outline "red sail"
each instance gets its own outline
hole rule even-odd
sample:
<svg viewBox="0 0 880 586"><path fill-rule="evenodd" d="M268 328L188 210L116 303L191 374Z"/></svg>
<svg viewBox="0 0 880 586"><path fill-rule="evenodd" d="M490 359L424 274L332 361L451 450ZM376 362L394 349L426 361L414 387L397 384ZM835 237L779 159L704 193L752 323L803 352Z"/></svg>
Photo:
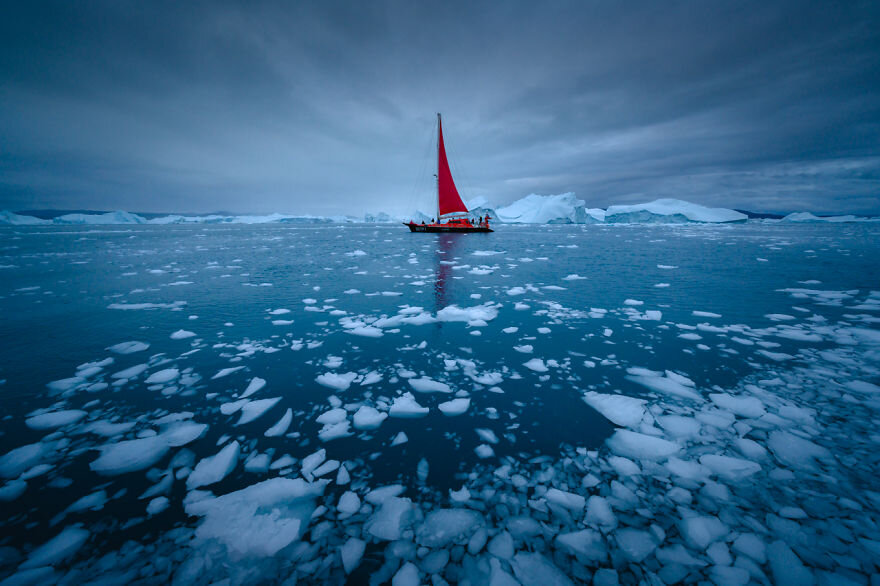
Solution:
<svg viewBox="0 0 880 586"><path fill-rule="evenodd" d="M438 117L439 144L438 153L438 203L439 213L441 216L452 213L459 212L467 213L467 208L463 202L457 190L452 177L447 158L442 133L442 126Z"/></svg>

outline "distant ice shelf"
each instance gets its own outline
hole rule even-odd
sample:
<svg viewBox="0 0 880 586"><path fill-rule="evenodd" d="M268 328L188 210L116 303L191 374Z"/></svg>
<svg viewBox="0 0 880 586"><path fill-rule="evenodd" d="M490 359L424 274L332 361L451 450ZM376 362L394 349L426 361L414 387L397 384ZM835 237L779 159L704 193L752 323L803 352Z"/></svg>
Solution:
<svg viewBox="0 0 880 586"><path fill-rule="evenodd" d="M530 194L506 206L495 208L482 196L469 200L467 204L472 216L490 216L496 224L618 224L740 223L750 220L746 214L728 208L711 208L683 200L666 198L639 204L609 206L607 210L586 207L584 200L579 199L571 192L561 194L547 195ZM394 215L385 212L367 213L362 219L351 216L326 216L281 214L255 215L171 215L149 218L129 212L119 211L97 214L73 213L59 216L50 220L0 210L0 225L120 225L143 224L159 225L172 224L254 224L285 223L294 224L365 223L393 223L409 221L430 221L433 217L420 210L405 216ZM823 217L807 212L791 213L780 220L758 220L767 223L836 223L880 221L880 218L869 218L850 215Z"/></svg>

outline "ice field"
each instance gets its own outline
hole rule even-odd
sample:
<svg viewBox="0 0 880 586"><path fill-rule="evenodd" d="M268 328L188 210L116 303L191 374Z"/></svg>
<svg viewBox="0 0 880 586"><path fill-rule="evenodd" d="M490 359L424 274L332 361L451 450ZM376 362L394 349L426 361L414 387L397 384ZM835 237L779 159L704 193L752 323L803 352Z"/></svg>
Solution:
<svg viewBox="0 0 880 586"><path fill-rule="evenodd" d="M395 225L234 225L0 226L0 443L0 584L261 583L350 584L670 584L679 583L878 584L880 549L880 224L729 224L725 225L499 225L495 234L414 235Z"/></svg>

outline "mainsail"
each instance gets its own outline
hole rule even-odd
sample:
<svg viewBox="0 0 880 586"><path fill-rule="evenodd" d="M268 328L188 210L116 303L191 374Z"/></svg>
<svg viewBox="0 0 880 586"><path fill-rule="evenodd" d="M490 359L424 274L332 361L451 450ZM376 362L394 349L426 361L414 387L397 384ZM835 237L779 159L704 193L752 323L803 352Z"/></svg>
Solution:
<svg viewBox="0 0 880 586"><path fill-rule="evenodd" d="M446 154L442 131L442 125L438 113L438 132L439 136L438 147L438 214L442 216L453 213L467 213L468 211L458 192L452 177Z"/></svg>

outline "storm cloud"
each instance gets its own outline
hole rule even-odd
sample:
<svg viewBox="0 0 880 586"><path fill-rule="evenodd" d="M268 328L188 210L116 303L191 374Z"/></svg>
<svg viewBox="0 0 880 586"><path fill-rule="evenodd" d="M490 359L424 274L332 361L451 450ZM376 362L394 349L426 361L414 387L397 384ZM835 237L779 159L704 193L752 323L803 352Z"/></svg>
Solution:
<svg viewBox="0 0 880 586"><path fill-rule="evenodd" d="M574 192L595 208L671 196L709 205L764 211L880 213L880 9L878 2L764 2L314 2L23 2L7 5L0 26L0 209L121 209L144 212L199 212L359 214L369 211L409 212L429 195L435 113L441 111L455 175L465 199L482 196L498 206L532 193Z"/></svg>

